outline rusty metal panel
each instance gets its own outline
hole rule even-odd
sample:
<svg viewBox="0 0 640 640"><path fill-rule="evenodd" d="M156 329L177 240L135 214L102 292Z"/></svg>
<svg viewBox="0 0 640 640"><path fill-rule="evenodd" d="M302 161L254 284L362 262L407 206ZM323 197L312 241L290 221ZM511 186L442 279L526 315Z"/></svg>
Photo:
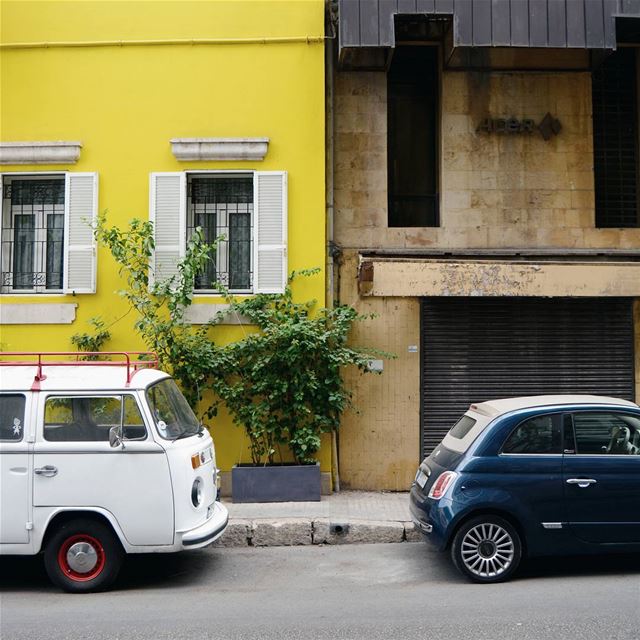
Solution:
<svg viewBox="0 0 640 640"><path fill-rule="evenodd" d="M472 5L473 17L472 15L473 25L473 37L474 45L479 46L490 46L492 42L492 11L491 0L475 0Z"/></svg>
<svg viewBox="0 0 640 640"><path fill-rule="evenodd" d="M455 0L454 5L453 28L454 26L454 46L467 46L473 43L472 17L472 4L466 0Z"/></svg>
<svg viewBox="0 0 640 640"><path fill-rule="evenodd" d="M566 20L567 20L565 0L548 0L547 6L548 24L548 46L553 47L565 47L567 42L566 31Z"/></svg>
<svg viewBox="0 0 640 640"><path fill-rule="evenodd" d="M417 0L417 5L416 9L418 13L435 13L435 0Z"/></svg>
<svg viewBox="0 0 640 640"><path fill-rule="evenodd" d="M539 2L530 2L528 7L529 11L529 28L530 46L535 47L547 47L548 27L547 4L546 0Z"/></svg>
<svg viewBox="0 0 640 640"><path fill-rule="evenodd" d="M603 5L602 1L594 2L589 0L585 2L584 8L585 12L586 44L588 48L604 48L604 22Z"/></svg>
<svg viewBox="0 0 640 640"><path fill-rule="evenodd" d="M341 0L339 7L339 37L340 47L362 46L360 35L360 23L359 0Z"/></svg>
<svg viewBox="0 0 640 640"><path fill-rule="evenodd" d="M540 299L425 298L422 305L422 403L421 431L423 455L428 454L471 403L497 398L545 394L580 393L612 396L634 400L634 333L632 300L627 298L603 300L594 298L578 300L568 298Z"/></svg>
<svg viewBox="0 0 640 640"><path fill-rule="evenodd" d="M380 44L379 31L379 4L378 0L359 0L359 13L361 40L362 46L377 46Z"/></svg>
<svg viewBox="0 0 640 640"><path fill-rule="evenodd" d="M512 46L529 46L529 27L528 2L523 2L520 0L511 0L511 8L510 12L511 18L511 42Z"/></svg>
<svg viewBox="0 0 640 640"><path fill-rule="evenodd" d="M394 46L393 19L395 15L445 15L453 17L453 37L455 46L513 46L534 47L612 49L616 47L615 17L640 19L640 0L339 0L340 47L381 46Z"/></svg>
<svg viewBox="0 0 640 640"><path fill-rule="evenodd" d="M378 22L379 42L381 46L393 46L395 42L394 26L398 3L397 0L380 0L378 11Z"/></svg>
<svg viewBox="0 0 640 640"><path fill-rule="evenodd" d="M454 0L435 0L435 12L442 14L453 14L454 10Z"/></svg>
<svg viewBox="0 0 640 640"><path fill-rule="evenodd" d="M405 14L413 14L417 13L416 0L398 0L398 13Z"/></svg>
<svg viewBox="0 0 640 640"><path fill-rule="evenodd" d="M510 46L511 42L510 11L510 0L492 0L492 41L494 46Z"/></svg>
<svg viewBox="0 0 640 640"><path fill-rule="evenodd" d="M566 41L568 46L577 47L585 47L586 41L585 6L583 0L573 0L572 4L567 6L566 17ZM601 5L597 8L601 10ZM600 1L596 4L600 5Z"/></svg>
<svg viewBox="0 0 640 640"><path fill-rule="evenodd" d="M619 0L604 0L603 14L604 16L604 37L605 43L616 41L616 28L614 15L618 14Z"/></svg>

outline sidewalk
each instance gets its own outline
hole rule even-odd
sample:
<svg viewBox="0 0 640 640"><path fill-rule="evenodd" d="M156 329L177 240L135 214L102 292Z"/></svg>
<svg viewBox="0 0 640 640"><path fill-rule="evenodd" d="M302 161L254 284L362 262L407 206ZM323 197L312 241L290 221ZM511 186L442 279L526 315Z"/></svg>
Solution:
<svg viewBox="0 0 640 640"><path fill-rule="evenodd" d="M414 528L410 518L408 493L365 492L361 491L344 491L323 497L319 502L252 503L234 504L228 499L223 501L230 514L229 524L223 536L216 542L214 546L275 546L321 544L375 543L388 542L419 541L421 536Z"/></svg>

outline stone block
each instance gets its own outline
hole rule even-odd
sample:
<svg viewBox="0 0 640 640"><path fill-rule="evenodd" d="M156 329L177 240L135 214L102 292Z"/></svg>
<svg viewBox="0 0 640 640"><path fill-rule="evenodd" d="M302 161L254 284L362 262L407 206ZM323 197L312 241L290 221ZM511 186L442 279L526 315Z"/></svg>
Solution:
<svg viewBox="0 0 640 640"><path fill-rule="evenodd" d="M367 543L385 543L402 542L404 538L404 524L400 522L353 520L346 522L333 523L327 519L313 520L313 544L344 544ZM344 532L338 533L332 532L332 524L346 525Z"/></svg>
<svg viewBox="0 0 640 640"><path fill-rule="evenodd" d="M403 522L404 530L404 537L405 541L410 542L420 542L424 541L424 537L411 521Z"/></svg>
<svg viewBox="0 0 640 640"><path fill-rule="evenodd" d="M252 535L252 524L251 520L235 519L230 521L222 536L218 540L214 542L213 546L218 547L241 547L248 546Z"/></svg>
<svg viewBox="0 0 640 640"><path fill-rule="evenodd" d="M285 546L308 545L312 543L312 524L310 519L302 518L284 518L280 519L271 519L257 520L253 521L252 542L253 546Z"/></svg>

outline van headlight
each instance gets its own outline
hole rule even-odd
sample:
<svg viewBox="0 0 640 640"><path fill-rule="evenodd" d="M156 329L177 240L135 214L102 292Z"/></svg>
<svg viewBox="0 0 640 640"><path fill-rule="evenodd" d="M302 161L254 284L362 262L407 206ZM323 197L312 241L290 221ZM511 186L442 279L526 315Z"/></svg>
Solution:
<svg viewBox="0 0 640 640"><path fill-rule="evenodd" d="M196 478L192 486L191 493L191 497L192 503L195 507L199 507L202 502L202 498L203 482L201 478Z"/></svg>

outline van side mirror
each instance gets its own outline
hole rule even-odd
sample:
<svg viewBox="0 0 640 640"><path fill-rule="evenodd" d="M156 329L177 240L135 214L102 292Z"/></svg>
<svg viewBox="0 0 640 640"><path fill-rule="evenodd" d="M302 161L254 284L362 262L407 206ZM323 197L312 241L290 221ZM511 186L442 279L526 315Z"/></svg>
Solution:
<svg viewBox="0 0 640 640"><path fill-rule="evenodd" d="M109 431L109 443L112 448L120 447L118 446L122 445L124 449L122 433L120 426L112 426Z"/></svg>

